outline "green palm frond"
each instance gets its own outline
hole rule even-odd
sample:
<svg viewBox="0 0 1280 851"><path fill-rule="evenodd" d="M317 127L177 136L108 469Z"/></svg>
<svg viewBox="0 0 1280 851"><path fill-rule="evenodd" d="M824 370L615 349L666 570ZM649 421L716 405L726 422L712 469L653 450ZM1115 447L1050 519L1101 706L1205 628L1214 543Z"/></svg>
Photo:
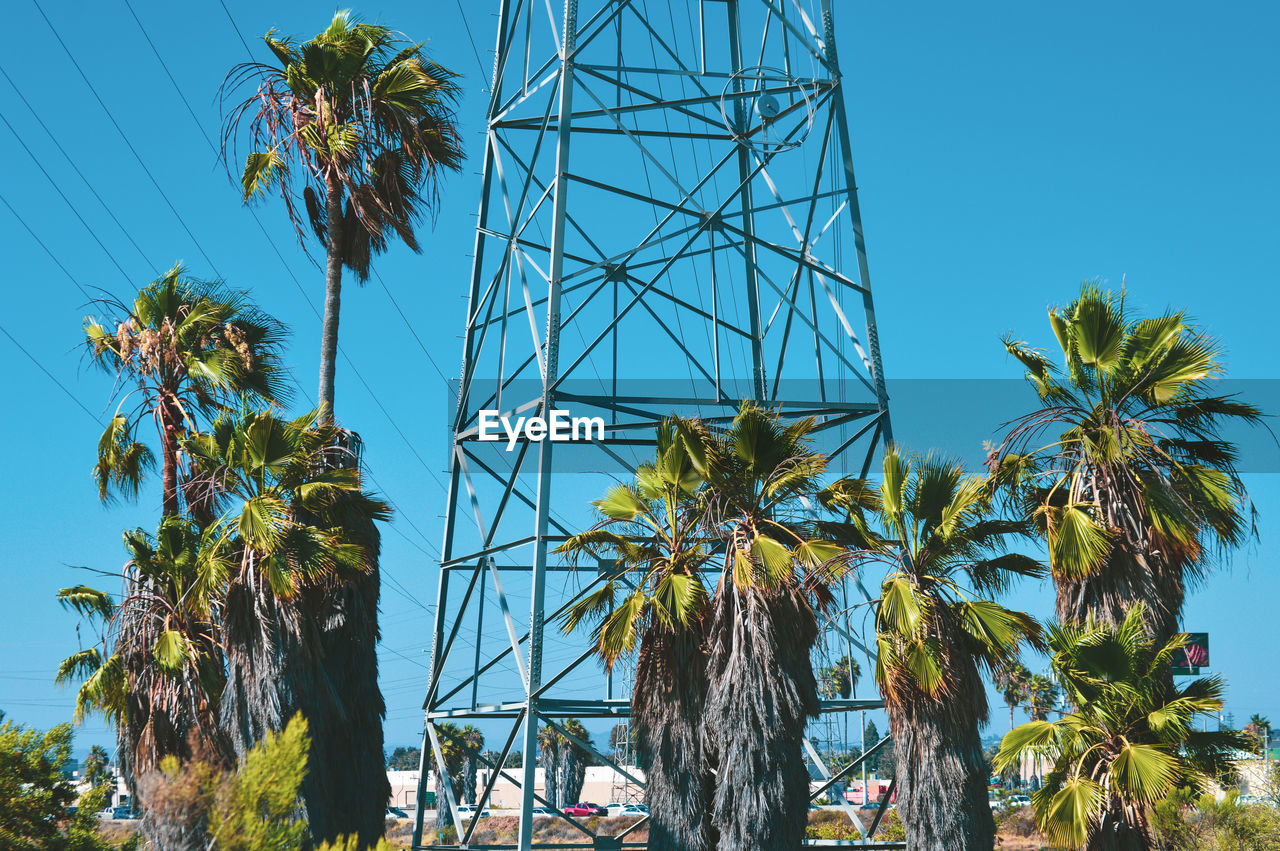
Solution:
<svg viewBox="0 0 1280 851"><path fill-rule="evenodd" d="M115 602L110 595L84 585L78 585L61 589L57 592L56 597L62 606L74 610L83 616L95 616L104 621L108 620L113 616L115 609Z"/></svg>

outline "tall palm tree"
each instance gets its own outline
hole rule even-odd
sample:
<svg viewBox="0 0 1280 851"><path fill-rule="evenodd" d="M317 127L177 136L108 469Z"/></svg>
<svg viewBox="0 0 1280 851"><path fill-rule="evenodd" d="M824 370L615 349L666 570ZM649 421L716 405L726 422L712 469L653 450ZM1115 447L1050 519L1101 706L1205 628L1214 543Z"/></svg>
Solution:
<svg viewBox="0 0 1280 851"><path fill-rule="evenodd" d="M308 229L325 245L325 300L321 337L318 399L323 424L333 422L343 266L351 270L359 283L368 278L373 257L386 250L395 235L414 252L420 250L415 228L437 199L436 179L442 171L458 171L463 159L453 108L459 93L454 73L426 58L421 43L402 42L388 26L360 22L347 12L338 12L324 31L301 43L269 33L263 39L274 61L239 65L227 78L233 88L248 84L256 90L229 113L224 136L224 153L233 154L242 121L247 119L248 152L240 180L245 202L277 189L300 240ZM377 683L378 605L380 586L378 532L367 521L358 526L369 567L360 577L328 592L323 639L326 675L350 691L351 752L368 773L383 748L382 725L385 704ZM370 799L365 819L369 825L384 811Z"/></svg>
<svg viewBox="0 0 1280 851"><path fill-rule="evenodd" d="M1160 643L1149 637L1145 611L1140 603L1116 626L1088 616L1083 624L1056 625L1048 630L1053 669L1075 711L1054 721L1034 720L1006 734L994 762L1000 771L1028 755L1047 758L1053 765L1042 788L1031 794L1038 824L1055 846L1083 847L1088 851L1148 851L1154 847L1148 809L1178 786L1208 790L1230 775L1232 749L1252 750L1254 743L1247 735L1234 731L1195 731L1196 716L1215 714L1223 704L1224 682L1217 676L1198 679L1172 691L1166 685L1171 658L1187 641L1184 633Z"/></svg>
<svg viewBox="0 0 1280 851"><path fill-rule="evenodd" d="M727 430L710 438L705 452L706 528L723 548L722 574L714 592L709 638L708 681L703 743L707 758L717 771L711 817L722 847L740 849L792 849L802 842L807 824L809 778L802 751L806 722L820 712L817 686L810 656L819 632L815 608L831 602L827 564L840 549L814 535L800 498L816 496L827 458L811 448L809 435L815 424L806 418L784 426L778 414L745 402Z"/></svg>
<svg viewBox="0 0 1280 851"><path fill-rule="evenodd" d="M98 305L113 316L102 319L88 318L84 325L85 341L92 361L117 378L117 386L128 389L99 441L98 459L94 472L102 500L117 492L136 498L145 470L154 463L154 453L137 438L137 427L148 416L155 422L160 442L164 517L174 517L180 512L179 447L183 435L197 425L197 415L211 415L245 395L270 404L284 398L279 352L284 327L252 305L242 293L186 276L180 263L140 291L130 304L104 298Z"/></svg>
<svg viewBox="0 0 1280 851"><path fill-rule="evenodd" d="M1125 308L1124 297L1087 283L1073 302L1048 314L1061 351L1061 369L1043 353L1009 337L1003 343L1024 366L1042 406L1015 421L989 459L1000 482L1012 488L1046 540L1057 593L1057 618L1064 622L1082 622L1090 612L1106 623L1119 624L1135 603L1144 603L1152 636L1162 642L1177 631L1187 584L1203 576L1214 550L1239 545L1249 533L1251 508L1236 466L1236 448L1222 437L1224 426L1261 421L1257 408L1216 392L1211 382L1224 374L1221 345L1193 326L1181 311L1140 320Z"/></svg>
<svg viewBox="0 0 1280 851"><path fill-rule="evenodd" d="M1010 731L1014 728L1014 709L1023 703L1027 696L1027 691L1031 677L1030 671L1018 660L1013 660L1008 663L996 666L992 672L993 683L1000 692L1009 710Z"/></svg>
<svg viewBox="0 0 1280 851"><path fill-rule="evenodd" d="M854 565L881 565L888 568L875 608L877 657L875 676L887 710L896 751L899 806L909 848L925 850L992 848L995 827L987 802L987 769L978 728L988 717L988 704L980 667L991 670L1015 661L1022 644L1040 644L1039 627L1031 616L1008 609L992 599L1019 577L1043 575L1043 566L1028 556L1004 551L1011 539L1025 532L1022 524L989 517L984 479L964 474L960 464L936 457L906 458L891 447L885 454L880 487L865 480L845 478L822 492L822 503L847 513L847 522L831 524L831 531L849 548L844 558Z"/></svg>
<svg viewBox="0 0 1280 851"><path fill-rule="evenodd" d="M277 189L300 239L309 228L326 249L325 305L322 334L319 398L324 421L334 417L334 384L343 265L351 269L360 283L368 278L372 257L386 250L394 233L413 251L421 250L414 228L437 199L436 179L441 169L457 171L463 160L453 109L459 93L455 73L427 59L420 43L402 42L388 26L361 22L345 10L337 12L326 30L301 43L269 33L263 39L275 63L250 62L235 67L227 78L232 88L254 84L257 90L230 112L224 134L224 152L233 156L242 121L247 117L250 147L240 179L245 202Z"/></svg>
<svg viewBox="0 0 1280 851"><path fill-rule="evenodd" d="M209 431L191 436L182 444L199 474L192 488L220 512L208 532L233 563L227 579L222 624L228 679L222 702L222 719L237 753L242 755L301 710L313 734L309 770L302 789L312 835L326 841L341 833L359 834L364 843L381 837L388 788L381 753L362 753L351 744L359 733L351 729L356 702L368 696L330 678L323 659L323 627L325 592L367 569L367 556L352 519L386 520L390 510L362 489L360 471L352 462L340 467L333 457L336 427L317 423L319 411L288 421L264 412L246 411L235 417L220 417Z"/></svg>
<svg viewBox="0 0 1280 851"><path fill-rule="evenodd" d="M703 646L709 618L708 595L701 575L710 557L705 534L699 528L703 510L698 500L706 439L705 429L696 422L672 419L659 426L655 459L639 465L634 482L617 486L593 504L602 518L592 529L569 538L556 552L578 558L612 559L615 566L602 586L569 609L563 625L568 632L594 622L593 645L607 668L622 656L636 651L636 671L628 735L635 735L638 764L646 774L646 799L651 809L649 845L653 851L699 851L712 847L708 811L712 778L703 755L700 733L706 694L706 658Z"/></svg>

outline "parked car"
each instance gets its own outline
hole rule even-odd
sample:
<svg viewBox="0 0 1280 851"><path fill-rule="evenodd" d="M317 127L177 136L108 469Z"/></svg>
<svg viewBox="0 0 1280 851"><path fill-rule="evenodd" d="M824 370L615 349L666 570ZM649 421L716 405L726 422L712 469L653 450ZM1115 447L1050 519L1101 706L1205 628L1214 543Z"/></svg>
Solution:
<svg viewBox="0 0 1280 851"><path fill-rule="evenodd" d="M564 814L580 817L593 816L608 816L608 809L592 802L581 802L564 808Z"/></svg>
<svg viewBox="0 0 1280 851"><path fill-rule="evenodd" d="M111 818L119 820L130 820L139 818L139 815L133 810L131 806L118 806L113 809Z"/></svg>
<svg viewBox="0 0 1280 851"><path fill-rule="evenodd" d="M638 818L647 817L649 814L647 806L641 805L630 804L621 807L617 815L620 817L629 817Z"/></svg>
<svg viewBox="0 0 1280 851"><path fill-rule="evenodd" d="M410 818L406 811L397 807L389 806L386 809L386 817L391 818L406 819Z"/></svg>
<svg viewBox="0 0 1280 851"><path fill-rule="evenodd" d="M541 807L535 807L532 812L532 819L552 818L559 814L552 808L539 806Z"/></svg>
<svg viewBox="0 0 1280 851"><path fill-rule="evenodd" d="M1007 800L1007 804L1012 807L1021 807L1031 805L1031 800L1028 795L1020 794L1011 795Z"/></svg>
<svg viewBox="0 0 1280 851"><path fill-rule="evenodd" d="M458 812L461 817L465 819L471 819L477 817L477 808L473 806L464 804L458 807ZM478 811L478 817L482 819L491 817L491 812L487 809Z"/></svg>

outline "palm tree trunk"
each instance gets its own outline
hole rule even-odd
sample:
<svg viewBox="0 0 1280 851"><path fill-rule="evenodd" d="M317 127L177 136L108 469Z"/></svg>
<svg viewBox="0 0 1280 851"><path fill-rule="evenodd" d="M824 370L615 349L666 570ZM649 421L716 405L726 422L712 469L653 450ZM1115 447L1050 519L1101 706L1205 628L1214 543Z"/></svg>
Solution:
<svg viewBox="0 0 1280 851"><path fill-rule="evenodd" d="M558 756L559 748L553 744L551 745L544 744L540 749L540 760L544 775L544 797L551 807L557 809L562 809L564 805L558 795Z"/></svg>
<svg viewBox="0 0 1280 851"><path fill-rule="evenodd" d="M995 827L988 802L987 765L982 754L979 725L987 716L984 685L971 658L955 659L953 692L944 700L922 697L887 704L891 730L896 749L899 812L906 831L906 846L914 851L989 851L994 847ZM942 646L957 647L944 641Z"/></svg>
<svg viewBox="0 0 1280 851"><path fill-rule="evenodd" d="M168 401L160 403L159 412L162 465L162 517L176 517L180 511L178 492L178 479L177 466L179 434L182 422L180 413Z"/></svg>
<svg viewBox="0 0 1280 851"><path fill-rule="evenodd" d="M336 176L331 174L326 180L326 207L327 243L325 303L322 330L318 402L321 407L321 421L332 422L334 415L334 390L341 298L341 282L343 258L342 245L342 187Z"/></svg>
<svg viewBox="0 0 1280 851"><path fill-rule="evenodd" d="M373 520L352 517L345 525L348 534L359 541L365 552L368 570L338 588L322 589L316 596L317 618L322 647L320 662L327 692L332 692L335 699L319 702L315 711L328 713L326 724L331 733L318 753L313 739L313 751L316 755L315 773L323 772L326 778L324 806L328 814L328 833L311 832L318 841L328 841L341 834L359 835L362 845L373 845L385 834L385 810L390 794L383 755L385 703L378 684L377 646L380 638L378 622L380 535Z"/></svg>
<svg viewBox="0 0 1280 851"><path fill-rule="evenodd" d="M809 777L803 756L803 738L808 718L818 716L819 702L810 654L818 633L816 617L808 601L797 591L738 590L727 573L717 590L713 606L703 749L717 770L712 819L721 847L738 851L793 851L801 845L808 822Z"/></svg>
<svg viewBox="0 0 1280 851"><path fill-rule="evenodd" d="M649 851L707 851L715 846L710 816L714 779L703 755L701 732L706 695L706 658L702 648L703 635L691 629L672 632L656 627L644 633L638 655L631 718L636 733L637 760L646 777L645 799L651 811L648 845Z"/></svg>
<svg viewBox="0 0 1280 851"><path fill-rule="evenodd" d="M1138 547L1122 541L1114 544L1112 552L1102 568L1083 578L1054 577L1056 596L1056 617L1061 623L1081 624L1091 613L1101 624L1114 627L1120 624L1131 609L1140 602L1146 606L1147 633L1160 645L1177 633L1185 596L1185 582L1182 563L1172 563L1161 553L1145 551L1145 545Z"/></svg>

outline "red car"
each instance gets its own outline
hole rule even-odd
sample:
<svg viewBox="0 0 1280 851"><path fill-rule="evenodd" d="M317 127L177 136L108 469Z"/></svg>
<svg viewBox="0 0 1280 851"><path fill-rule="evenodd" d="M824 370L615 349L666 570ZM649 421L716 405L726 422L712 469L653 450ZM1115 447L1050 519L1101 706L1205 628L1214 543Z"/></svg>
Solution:
<svg viewBox="0 0 1280 851"><path fill-rule="evenodd" d="M581 802L564 808L563 813L567 815L582 817L589 816L604 816L608 814L607 809L593 802Z"/></svg>

